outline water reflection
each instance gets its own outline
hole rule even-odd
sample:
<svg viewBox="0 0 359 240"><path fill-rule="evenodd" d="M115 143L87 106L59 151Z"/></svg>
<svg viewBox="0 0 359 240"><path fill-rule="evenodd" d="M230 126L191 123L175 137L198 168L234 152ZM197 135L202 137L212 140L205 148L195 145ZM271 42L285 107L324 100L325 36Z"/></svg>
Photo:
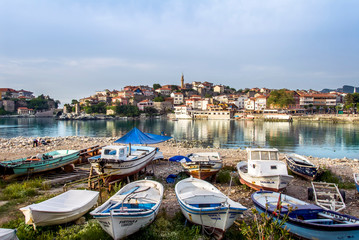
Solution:
<svg viewBox="0 0 359 240"><path fill-rule="evenodd" d="M11 119L0 119L0 138L9 138L19 136L33 137L60 136L79 136L120 137L126 133L135 126L144 131L156 134L164 133L178 140L200 140L204 142L206 146L226 148L267 147L275 147L284 152L295 152L302 154L323 157L340 158L344 157L353 158L358 158L359 154L359 124L337 124L313 122L297 122L293 123L281 122L234 121L224 120L199 120L195 121L189 120L170 121L157 119L153 120L141 120L131 121L121 120L107 121L103 120L91 121L59 121L49 118L15 118Z"/></svg>

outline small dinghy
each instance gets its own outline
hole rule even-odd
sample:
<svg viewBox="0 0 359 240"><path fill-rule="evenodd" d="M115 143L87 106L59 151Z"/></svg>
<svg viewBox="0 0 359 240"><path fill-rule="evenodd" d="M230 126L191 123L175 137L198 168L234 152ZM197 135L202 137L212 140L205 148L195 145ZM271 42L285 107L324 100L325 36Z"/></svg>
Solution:
<svg viewBox="0 0 359 240"><path fill-rule="evenodd" d="M217 229L223 232L232 225L239 215L241 215L247 208L237 202L235 202L221 192L211 184L206 181L191 177L177 183L175 187L175 192L182 212L187 219L193 223L212 228Z"/></svg>
<svg viewBox="0 0 359 240"><path fill-rule="evenodd" d="M294 154L285 155L286 163L288 167L293 173L303 177L311 181L312 181L317 177L318 171L318 167L316 166L306 158L300 155L296 154L292 153Z"/></svg>
<svg viewBox="0 0 359 240"><path fill-rule="evenodd" d="M20 209L25 216L25 223L28 224L35 226L44 226L61 224L73 221L79 218L91 209L97 202L98 197L99 193L95 191L83 190L70 190L57 196L37 204L29 205Z"/></svg>
<svg viewBox="0 0 359 240"><path fill-rule="evenodd" d="M0 228L0 239L3 240L18 240L18 238L16 234L16 230L12 229L10 229Z"/></svg>
<svg viewBox="0 0 359 240"><path fill-rule="evenodd" d="M144 227L153 222L160 208L163 197L163 185L158 182L150 180L140 180L128 184L122 188L114 195L102 205L97 208L90 213L93 217L97 219L103 229L116 240L121 239L134 233Z"/></svg>
<svg viewBox="0 0 359 240"><path fill-rule="evenodd" d="M359 219L355 217L338 213L334 211L324 209L316 205L307 203L287 195L269 191L258 191L251 196L253 202L259 213L264 212L269 215L272 215L280 221L287 215L289 216L284 224L290 232L298 236L308 239L328 240L349 239L359 239Z"/></svg>

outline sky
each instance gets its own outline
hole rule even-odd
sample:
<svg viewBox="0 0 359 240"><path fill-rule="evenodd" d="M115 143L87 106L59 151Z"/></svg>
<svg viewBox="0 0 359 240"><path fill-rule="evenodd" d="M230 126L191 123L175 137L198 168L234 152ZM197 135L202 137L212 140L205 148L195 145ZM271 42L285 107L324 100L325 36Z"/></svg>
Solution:
<svg viewBox="0 0 359 240"><path fill-rule="evenodd" d="M185 82L204 81L226 85L239 89L255 87L299 89L311 89L336 88L346 85L359 86L359 1L355 0L169 0L129 0L125 1L109 0L0 0L0 88L24 89L33 92L36 96L42 94L48 95L64 104L93 94L104 89L119 90L128 85L180 84L181 75L184 74Z"/></svg>

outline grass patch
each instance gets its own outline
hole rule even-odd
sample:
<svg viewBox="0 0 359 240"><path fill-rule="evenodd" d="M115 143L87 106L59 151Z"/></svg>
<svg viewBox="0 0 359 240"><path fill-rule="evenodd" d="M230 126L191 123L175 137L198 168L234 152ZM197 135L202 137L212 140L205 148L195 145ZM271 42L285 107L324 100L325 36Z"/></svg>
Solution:
<svg viewBox="0 0 359 240"><path fill-rule="evenodd" d="M343 179L333 173L328 169L323 169L322 173L319 174L319 175L315 181L320 182L334 183L337 184L339 189L355 189L356 187L354 182L347 182L343 181Z"/></svg>
<svg viewBox="0 0 359 240"><path fill-rule="evenodd" d="M47 189L45 188L47 187L42 185L42 179L34 179L30 180L24 181L20 183L17 182L9 184L2 191L0 196L0 200L11 200L15 199L24 198L35 196L38 194L38 189Z"/></svg>
<svg viewBox="0 0 359 240"><path fill-rule="evenodd" d="M140 239L143 240L163 240L167 239L174 240L182 240L203 239L201 240L210 239L201 234L201 227L197 225L193 225L188 223L185 225L186 220L184 216L183 216L181 212L177 212L173 218L169 218L166 214L166 212L161 212L153 223L147 227L125 239L134 240Z"/></svg>
<svg viewBox="0 0 359 240"><path fill-rule="evenodd" d="M230 176L231 171L227 170L225 170L221 169L217 174L216 181L217 183L224 184L228 184L230 183L231 175Z"/></svg>

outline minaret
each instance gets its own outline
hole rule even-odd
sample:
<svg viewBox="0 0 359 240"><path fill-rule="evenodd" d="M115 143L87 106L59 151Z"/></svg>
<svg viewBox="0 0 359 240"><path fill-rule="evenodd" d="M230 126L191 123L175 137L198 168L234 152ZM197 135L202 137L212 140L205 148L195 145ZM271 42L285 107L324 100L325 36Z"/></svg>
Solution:
<svg viewBox="0 0 359 240"><path fill-rule="evenodd" d="M184 76L182 72L181 81L181 88L184 89L185 88L184 85Z"/></svg>

